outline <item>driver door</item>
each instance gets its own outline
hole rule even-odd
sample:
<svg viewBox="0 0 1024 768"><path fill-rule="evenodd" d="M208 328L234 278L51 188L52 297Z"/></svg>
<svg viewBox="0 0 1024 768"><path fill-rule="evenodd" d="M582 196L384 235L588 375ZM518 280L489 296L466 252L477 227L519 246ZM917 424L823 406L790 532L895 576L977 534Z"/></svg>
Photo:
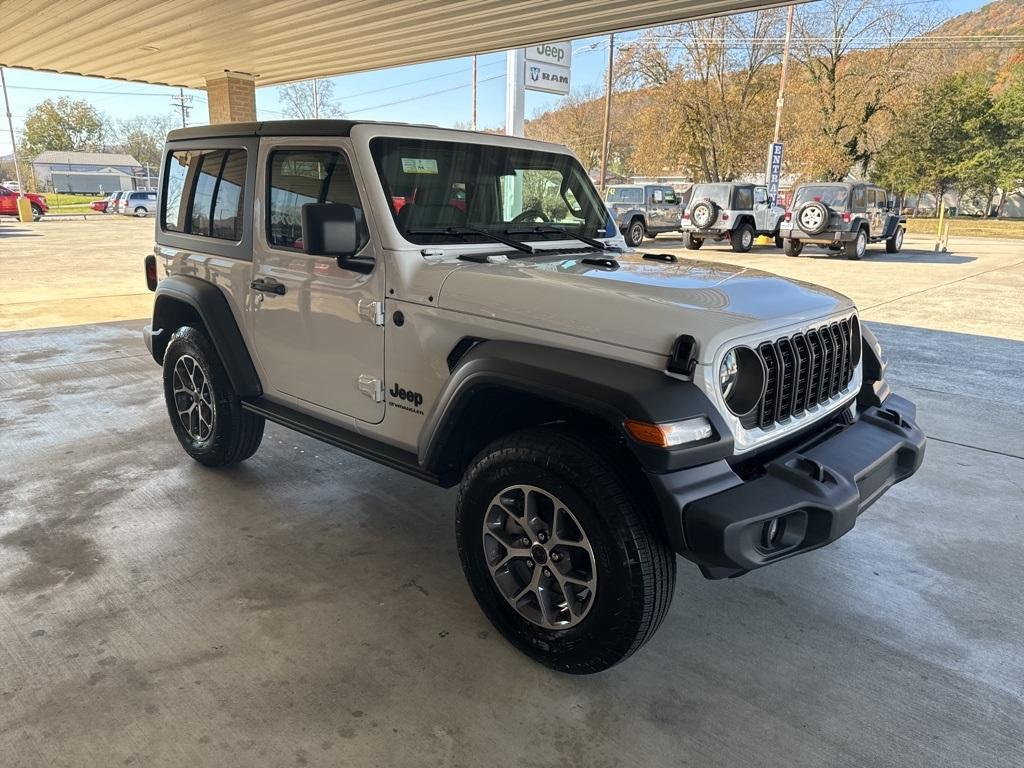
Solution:
<svg viewBox="0 0 1024 768"><path fill-rule="evenodd" d="M341 268L334 257L310 256L303 251L302 206L307 203L342 203L354 206L361 220L365 190L351 159L348 139L271 139L261 141L258 171L264 196L256 211L253 242L254 260L253 283L249 301L251 330L265 392L296 407L317 408L373 424L383 420L384 342L383 310L384 292L384 261L368 234L364 218L364 243L358 255L374 257L377 263L368 275Z"/></svg>
<svg viewBox="0 0 1024 768"><path fill-rule="evenodd" d="M757 232L769 231L774 229L774 222L769 221L772 211L769 201L767 188L763 186L756 186L753 191L753 206L755 225Z"/></svg>

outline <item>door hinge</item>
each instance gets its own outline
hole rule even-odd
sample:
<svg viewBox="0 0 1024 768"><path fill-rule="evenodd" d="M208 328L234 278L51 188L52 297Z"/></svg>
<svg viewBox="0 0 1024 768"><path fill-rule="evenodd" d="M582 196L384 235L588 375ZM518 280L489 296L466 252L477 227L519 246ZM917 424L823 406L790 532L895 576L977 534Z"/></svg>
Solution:
<svg viewBox="0 0 1024 768"><path fill-rule="evenodd" d="M378 301L362 299L358 301L358 313L361 318L368 321L377 326L384 326L384 312L383 303Z"/></svg>
<svg viewBox="0 0 1024 768"><path fill-rule="evenodd" d="M364 374L358 377L358 385L359 391L371 398L375 402L382 402L384 398L384 386L382 381L377 377Z"/></svg>

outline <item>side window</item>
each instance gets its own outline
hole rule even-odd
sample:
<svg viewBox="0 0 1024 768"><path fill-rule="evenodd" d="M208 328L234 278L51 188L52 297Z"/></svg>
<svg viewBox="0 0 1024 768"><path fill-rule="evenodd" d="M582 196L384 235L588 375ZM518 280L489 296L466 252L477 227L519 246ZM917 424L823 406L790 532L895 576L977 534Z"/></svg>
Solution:
<svg viewBox="0 0 1024 768"><path fill-rule="evenodd" d="M271 246L285 249L302 250L302 207L308 203L323 203L346 204L356 208L356 220L362 223L364 243L367 239L357 190L348 160L341 152L330 150L277 150L271 153L269 162L267 238Z"/></svg>
<svg viewBox="0 0 1024 768"><path fill-rule="evenodd" d="M853 188L852 200L851 205L851 210L855 212L863 212L866 207L866 201L867 195L865 189L862 187L858 186Z"/></svg>
<svg viewBox="0 0 1024 768"><path fill-rule="evenodd" d="M664 203L674 205L678 204L678 201L674 191L674 190L667 188L664 191Z"/></svg>
<svg viewBox="0 0 1024 768"><path fill-rule="evenodd" d="M654 189L651 196L651 202L655 204L661 204L664 200L663 191L660 189Z"/></svg>
<svg viewBox="0 0 1024 768"><path fill-rule="evenodd" d="M162 216L164 230L239 242L242 236L242 204L247 161L247 154L244 149L177 150L169 156Z"/></svg>
<svg viewBox="0 0 1024 768"><path fill-rule="evenodd" d="M735 191L735 208L738 210L750 210L753 206L753 189L750 187L737 187Z"/></svg>
<svg viewBox="0 0 1024 768"><path fill-rule="evenodd" d="M756 187L754 190L754 202L757 204L764 205L768 203L767 194L767 190L763 187Z"/></svg>

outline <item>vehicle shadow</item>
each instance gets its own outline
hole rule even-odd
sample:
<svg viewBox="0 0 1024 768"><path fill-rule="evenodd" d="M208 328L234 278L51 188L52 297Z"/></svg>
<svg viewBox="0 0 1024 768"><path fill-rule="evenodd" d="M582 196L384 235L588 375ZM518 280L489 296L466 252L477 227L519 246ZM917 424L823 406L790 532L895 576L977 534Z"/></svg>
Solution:
<svg viewBox="0 0 1024 768"><path fill-rule="evenodd" d="M33 232L29 230L15 228L15 229L0 226L0 238L7 237L40 237L39 233Z"/></svg>

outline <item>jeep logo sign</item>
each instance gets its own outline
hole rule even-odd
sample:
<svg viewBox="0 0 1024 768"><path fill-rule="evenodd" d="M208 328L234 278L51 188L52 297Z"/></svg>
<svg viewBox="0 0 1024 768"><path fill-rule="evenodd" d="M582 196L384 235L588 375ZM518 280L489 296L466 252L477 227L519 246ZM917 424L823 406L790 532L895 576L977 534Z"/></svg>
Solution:
<svg viewBox="0 0 1024 768"><path fill-rule="evenodd" d="M568 94L570 89L571 43L548 43L525 48L525 87L530 90L539 91L563 95Z"/></svg>

